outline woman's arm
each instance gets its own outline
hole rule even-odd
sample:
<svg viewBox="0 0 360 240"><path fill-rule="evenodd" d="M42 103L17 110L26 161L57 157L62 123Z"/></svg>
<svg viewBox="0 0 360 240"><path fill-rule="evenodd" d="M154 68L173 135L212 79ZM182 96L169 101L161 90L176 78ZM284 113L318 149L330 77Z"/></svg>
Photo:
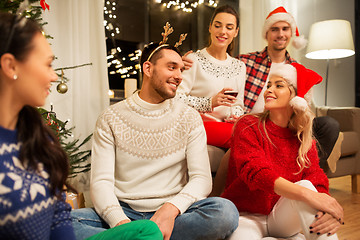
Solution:
<svg viewBox="0 0 360 240"><path fill-rule="evenodd" d="M343 222L344 214L343 209L336 199L332 197L325 193L316 192L302 186L293 183L281 177L280 177L275 180L274 189L275 193L286 198L301 201L306 203L313 208L319 210L317 217L317 221L310 225L311 228L309 229L315 233L319 233L321 234L328 233L332 234L336 232L339 227Z"/></svg>

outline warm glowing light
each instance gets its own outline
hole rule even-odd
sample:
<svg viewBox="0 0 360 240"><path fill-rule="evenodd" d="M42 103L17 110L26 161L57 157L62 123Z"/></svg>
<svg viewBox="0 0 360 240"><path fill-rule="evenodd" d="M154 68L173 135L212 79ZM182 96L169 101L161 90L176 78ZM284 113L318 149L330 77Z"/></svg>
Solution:
<svg viewBox="0 0 360 240"><path fill-rule="evenodd" d="M113 90L109 90L108 92L109 98L114 98L114 91Z"/></svg>
<svg viewBox="0 0 360 240"><path fill-rule="evenodd" d="M200 5L203 4L207 5L207 6L215 8L218 4L217 5L218 0L175 0L177 1L169 0L155 0L155 3L157 3L161 4L165 7L169 9L172 8L176 10L181 10L185 12L190 13Z"/></svg>

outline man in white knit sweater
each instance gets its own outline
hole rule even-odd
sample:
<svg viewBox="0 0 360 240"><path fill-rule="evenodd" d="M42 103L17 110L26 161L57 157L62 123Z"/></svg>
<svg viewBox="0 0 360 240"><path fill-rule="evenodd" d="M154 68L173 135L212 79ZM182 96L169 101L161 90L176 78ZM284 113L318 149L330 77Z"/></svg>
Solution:
<svg viewBox="0 0 360 240"><path fill-rule="evenodd" d="M230 201L220 198L206 198L211 190L212 182L206 143L206 136L200 115L196 110L175 99L177 87L181 83L184 66L181 56L176 48L167 44L149 44L144 50L140 61L143 75L143 83L140 91L123 101L111 106L101 114L97 122L93 138L91 179L90 190L95 210L89 208L72 211L74 229L78 239L83 239L104 230L136 220L143 219L149 219L156 222L165 239L222 239L230 235L237 228L238 214L236 208Z"/></svg>

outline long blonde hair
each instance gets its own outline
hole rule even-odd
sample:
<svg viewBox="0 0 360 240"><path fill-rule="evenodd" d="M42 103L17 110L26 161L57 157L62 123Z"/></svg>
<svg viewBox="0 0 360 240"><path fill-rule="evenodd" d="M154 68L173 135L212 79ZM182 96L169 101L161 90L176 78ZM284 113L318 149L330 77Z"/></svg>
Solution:
<svg viewBox="0 0 360 240"><path fill-rule="evenodd" d="M312 165L307 155L308 151L311 149L313 141L313 133L312 128L314 115L308 106L305 111L301 111L293 108L293 113L289 121L288 127L297 137L300 142L300 146L298 152L297 163L300 169L296 174L300 173L304 168L308 168ZM265 127L265 123L269 116L269 110L264 110L264 112L256 115L260 120L259 125L262 125L267 138L272 143L268 135ZM290 84L289 87L290 91L294 91L294 87Z"/></svg>

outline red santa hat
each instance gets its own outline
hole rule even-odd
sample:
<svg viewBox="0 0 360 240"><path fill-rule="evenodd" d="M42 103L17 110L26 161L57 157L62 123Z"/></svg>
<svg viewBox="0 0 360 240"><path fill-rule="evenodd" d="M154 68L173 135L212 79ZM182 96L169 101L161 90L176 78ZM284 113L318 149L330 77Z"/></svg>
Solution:
<svg viewBox="0 0 360 240"><path fill-rule="evenodd" d="M294 108L301 111L305 111L311 101L312 97L312 87L317 84L318 84L322 81L322 77L320 75L313 71L304 67L304 66L298 63L293 63L291 64L281 64L276 66L272 66L270 75L268 76L270 77L273 75L279 76L285 79L288 83L294 87L297 93L295 97L290 100L290 105Z"/></svg>
<svg viewBox="0 0 360 240"><path fill-rule="evenodd" d="M300 50L304 48L306 46L307 42L307 41L302 34L300 37L299 33L295 20L291 14L286 11L284 7L280 6L272 11L273 12L270 12L265 21L262 34L264 39L266 39L266 34L272 25L280 21L288 22L292 30L292 36L295 36L292 42L292 44L296 49Z"/></svg>

